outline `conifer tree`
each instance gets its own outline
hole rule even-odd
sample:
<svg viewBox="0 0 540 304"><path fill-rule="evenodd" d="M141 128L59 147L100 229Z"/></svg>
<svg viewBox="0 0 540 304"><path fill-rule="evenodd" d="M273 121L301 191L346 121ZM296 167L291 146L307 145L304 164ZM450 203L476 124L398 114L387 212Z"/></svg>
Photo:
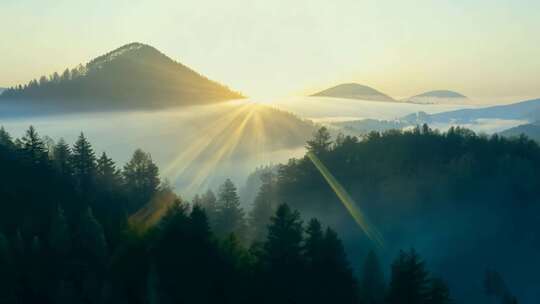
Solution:
<svg viewBox="0 0 540 304"><path fill-rule="evenodd" d="M261 174L261 185L253 203L253 207L249 215L249 226L251 229L251 239L255 241L262 241L266 236L267 228L270 218L274 213L277 206L277 193L276 176L270 171Z"/></svg>
<svg viewBox="0 0 540 304"><path fill-rule="evenodd" d="M25 134L21 139L22 147L24 155L27 161L33 164L37 165L45 163L47 159L47 151L44 143L33 126L30 126L27 130Z"/></svg>
<svg viewBox="0 0 540 304"><path fill-rule="evenodd" d="M68 144L61 138L54 147L52 154L53 164L57 171L63 176L70 176L73 172L71 165L71 158L72 160L71 150Z"/></svg>
<svg viewBox="0 0 540 304"><path fill-rule="evenodd" d="M428 272L426 271L424 263L414 249L409 252L401 251L398 258L392 264L391 277L387 299L388 304L425 304L428 300L428 293L429 283Z"/></svg>
<svg viewBox="0 0 540 304"><path fill-rule="evenodd" d="M113 160L107 156L107 155L104 151L101 156L97 159L96 166L96 173L97 179L103 187L111 189L119 186L121 182L121 178L120 173L117 168Z"/></svg>
<svg viewBox="0 0 540 304"><path fill-rule="evenodd" d="M216 234L221 237L227 236L232 233L236 233L238 235L245 233L245 225L244 212L240 206L239 197L235 186L229 178L220 187L217 204L218 202L215 230Z"/></svg>
<svg viewBox="0 0 540 304"><path fill-rule="evenodd" d="M123 175L125 183L131 197L131 205L128 211L132 212L137 210L150 201L153 195L157 192L160 182L158 168L152 160L150 154L146 153L139 149L137 149L134 153L130 161L124 166Z"/></svg>
<svg viewBox="0 0 540 304"><path fill-rule="evenodd" d="M215 223L217 215L217 199L213 191L209 189L206 193L202 194L200 197L200 205L204 210L208 218L211 227L215 230Z"/></svg>
<svg viewBox="0 0 540 304"><path fill-rule="evenodd" d="M12 149L14 148L14 144L11 136L4 128L3 126L0 126L0 146L3 146L11 150Z"/></svg>
<svg viewBox="0 0 540 304"><path fill-rule="evenodd" d="M374 250L370 250L367 256L363 265L361 278L360 285L360 290L362 302L366 304L384 304L385 287L384 274L378 258Z"/></svg>
<svg viewBox="0 0 540 304"><path fill-rule="evenodd" d="M326 127L322 127L314 133L313 139L307 141L307 145L306 146L307 150L316 154L319 155L325 152L329 151L332 144L331 137L330 133Z"/></svg>
<svg viewBox="0 0 540 304"><path fill-rule="evenodd" d="M303 296L302 288L303 272L305 265L302 253L303 233L303 226L298 211L292 211L286 204L282 204L277 209L275 215L271 218L266 241L263 245L260 260L261 266L263 270L264 284L270 295L267 299L267 303L272 303L276 301L295 303L300 302Z"/></svg>
<svg viewBox="0 0 540 304"><path fill-rule="evenodd" d="M89 191L94 184L95 173L96 167L96 159L95 154L91 145L86 138L83 133L81 133L73 147L72 152L71 164L74 171L74 176L78 184L80 190L84 193Z"/></svg>

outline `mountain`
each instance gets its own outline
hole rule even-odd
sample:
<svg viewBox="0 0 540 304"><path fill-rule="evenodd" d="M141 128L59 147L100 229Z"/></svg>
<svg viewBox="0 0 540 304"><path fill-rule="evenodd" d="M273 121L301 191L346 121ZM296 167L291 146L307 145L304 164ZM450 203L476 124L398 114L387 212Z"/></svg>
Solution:
<svg viewBox="0 0 540 304"><path fill-rule="evenodd" d="M0 97L5 100L21 100L28 104L38 103L42 105L46 104L55 107L59 106L63 110L98 110L147 108L151 109L175 106L217 102L226 100L242 98L242 95L218 83L208 79L182 64L175 61L151 46L139 43L130 43L92 60L85 65L80 65L72 70L66 69L62 74L56 73L48 77L42 76L39 80L32 80L27 85L5 90Z"/></svg>
<svg viewBox="0 0 540 304"><path fill-rule="evenodd" d="M386 101L390 102L395 101L393 98L373 88L355 83L348 83L344 84L341 84L325 90L319 92L310 96L327 97L333 97L340 98L355 99L377 101Z"/></svg>
<svg viewBox="0 0 540 304"><path fill-rule="evenodd" d="M405 100L405 101L409 102L425 104L454 103L464 102L468 100L467 97L457 92L448 90L434 90L430 91L417 95L413 96Z"/></svg>
<svg viewBox="0 0 540 304"><path fill-rule="evenodd" d="M535 121L540 112L540 99L534 99L510 104L470 109L463 109L444 112L430 115L425 113L420 113L423 121L417 121L417 123L433 123L454 123L458 124L463 123L470 123L480 119L522 120ZM411 118L419 116L415 114L410 114L401 119L409 121Z"/></svg>
<svg viewBox="0 0 540 304"><path fill-rule="evenodd" d="M5 90L7 89L0 87L0 94Z"/></svg>
<svg viewBox="0 0 540 304"><path fill-rule="evenodd" d="M540 122L536 122L534 123L521 125L511 128L499 133L501 135L507 137L514 137L519 136L523 134L529 138L534 140L540 143Z"/></svg>

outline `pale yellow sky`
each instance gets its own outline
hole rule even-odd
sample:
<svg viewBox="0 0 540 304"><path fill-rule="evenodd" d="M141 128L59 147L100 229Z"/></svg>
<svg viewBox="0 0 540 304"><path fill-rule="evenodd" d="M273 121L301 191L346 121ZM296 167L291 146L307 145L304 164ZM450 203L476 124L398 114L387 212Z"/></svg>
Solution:
<svg viewBox="0 0 540 304"><path fill-rule="evenodd" d="M119 0L115 1L19 0L2 0L0 7L0 86L10 86L81 63L129 42L137 41L153 45L171 57L208 76L250 96L261 97L306 94L343 82L356 82L371 86L397 98L411 96L431 89L451 89L482 101L512 101L540 96L540 1L526 0L488 0L404 1L372 0L307 0L181 1Z"/></svg>

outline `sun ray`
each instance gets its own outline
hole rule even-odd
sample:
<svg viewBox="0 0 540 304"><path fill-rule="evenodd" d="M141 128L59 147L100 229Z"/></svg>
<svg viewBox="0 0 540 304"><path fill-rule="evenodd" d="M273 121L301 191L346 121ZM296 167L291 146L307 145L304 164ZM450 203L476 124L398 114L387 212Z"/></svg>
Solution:
<svg viewBox="0 0 540 304"><path fill-rule="evenodd" d="M351 215L355 221L369 238L378 246L383 247L384 245L384 241L382 236L375 226L370 223L367 218L347 192L316 155L312 152L307 152L308 157L319 171L324 178Z"/></svg>

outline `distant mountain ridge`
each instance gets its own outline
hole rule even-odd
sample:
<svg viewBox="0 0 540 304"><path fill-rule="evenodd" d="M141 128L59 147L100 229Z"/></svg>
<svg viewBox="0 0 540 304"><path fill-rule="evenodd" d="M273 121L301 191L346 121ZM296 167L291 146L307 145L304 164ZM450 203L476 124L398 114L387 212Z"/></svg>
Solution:
<svg viewBox="0 0 540 304"><path fill-rule="evenodd" d="M217 102L227 100L243 98L241 94L233 91L223 85L209 79L168 57L153 47L140 43L130 43L92 60L84 66L80 65L72 70L67 69L61 74L55 73L48 77L42 76L39 80L32 80L26 85L8 89L2 93L0 97L5 100L20 100L31 104L37 100L41 106L45 104L80 110L93 109L103 110L114 109L160 108L174 106Z"/></svg>
<svg viewBox="0 0 540 304"><path fill-rule="evenodd" d="M413 113L405 116L400 120L409 121L414 121L417 123L454 123L458 124L463 123L469 123L479 119L491 119L514 120L521 120L536 121L540 116L540 99L533 99L510 104L509 104L469 109L463 109L444 112L433 114L428 114L423 112Z"/></svg>
<svg viewBox="0 0 540 304"><path fill-rule="evenodd" d="M533 123L520 125L503 131L499 133L501 135L507 137L512 137L519 136L523 134L529 138L534 140L540 143L540 121Z"/></svg>
<svg viewBox="0 0 540 304"><path fill-rule="evenodd" d="M343 98L364 100L394 102L395 101L393 98L377 90L367 86L355 83L344 83L316 93L309 96L326 97L330 97Z"/></svg>
<svg viewBox="0 0 540 304"><path fill-rule="evenodd" d="M448 103L464 102L468 100L468 97L460 93L454 91L448 90L434 90L426 92L408 98L403 101L408 102L427 104Z"/></svg>

